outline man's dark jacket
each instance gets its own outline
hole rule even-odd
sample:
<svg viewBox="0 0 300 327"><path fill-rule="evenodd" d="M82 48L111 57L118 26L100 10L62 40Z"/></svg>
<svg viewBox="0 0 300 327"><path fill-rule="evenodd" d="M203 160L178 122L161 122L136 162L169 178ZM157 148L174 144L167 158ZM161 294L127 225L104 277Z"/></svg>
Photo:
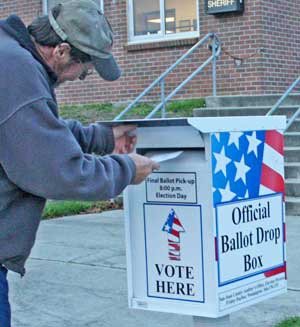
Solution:
<svg viewBox="0 0 300 327"><path fill-rule="evenodd" d="M17 272L23 275L25 271L24 265L34 243L37 230L46 199L64 199L97 200L113 198L132 182L135 172L134 162L126 155L98 156L94 154L109 154L113 149L114 143L112 130L104 126L93 124L85 128L77 121L65 121L59 118L53 86L56 82L56 76L39 55L22 21L16 16L11 16L6 20L0 22L0 263L10 270Z"/></svg>

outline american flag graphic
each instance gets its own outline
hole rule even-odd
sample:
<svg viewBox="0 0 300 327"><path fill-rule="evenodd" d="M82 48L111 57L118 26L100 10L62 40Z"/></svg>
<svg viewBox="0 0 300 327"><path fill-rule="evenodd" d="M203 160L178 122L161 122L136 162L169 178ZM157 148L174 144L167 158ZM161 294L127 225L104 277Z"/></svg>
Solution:
<svg viewBox="0 0 300 327"><path fill-rule="evenodd" d="M168 252L169 258L170 260L179 261L181 260L180 247L180 233L185 232L185 231L179 219L174 210L175 209L171 209L167 219L164 225L163 226L162 231L167 232L168 234Z"/></svg>
<svg viewBox="0 0 300 327"><path fill-rule="evenodd" d="M213 198L214 206L220 203L243 199L256 198L263 195L274 193L284 193L284 163L283 150L284 138L282 133L273 129L272 131L231 132L212 133L212 158L213 180Z"/></svg>

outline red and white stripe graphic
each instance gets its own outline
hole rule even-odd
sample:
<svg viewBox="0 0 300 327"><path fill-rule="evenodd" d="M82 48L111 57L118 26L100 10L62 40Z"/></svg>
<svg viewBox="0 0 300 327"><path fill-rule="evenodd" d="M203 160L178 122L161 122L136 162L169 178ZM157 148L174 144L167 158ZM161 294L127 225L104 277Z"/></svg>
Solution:
<svg viewBox="0 0 300 327"><path fill-rule="evenodd" d="M264 152L263 155L262 168L260 186L259 195L269 194L275 192L282 193L284 198L285 189L284 178L284 138L283 133L274 130L272 131L266 131L265 138ZM278 274L286 273L286 262L283 266L266 272L263 274L267 277L271 277ZM285 242L285 234L284 236L284 244Z"/></svg>
<svg viewBox="0 0 300 327"><path fill-rule="evenodd" d="M175 215L173 222L171 233L168 234L169 259L171 260L175 260L179 261L181 260L180 253L180 233L185 231L181 223L176 214Z"/></svg>
<svg viewBox="0 0 300 327"><path fill-rule="evenodd" d="M284 194L284 158L283 153L284 141L284 137L282 133L278 131L273 130L271 131L266 131L265 138L264 151L263 155L261 177L259 195L263 195L268 194L275 192L279 192Z"/></svg>
<svg viewBox="0 0 300 327"><path fill-rule="evenodd" d="M169 253L169 259L172 260L180 261L181 257L180 256L180 243L178 243L172 242L169 238L168 240L168 246L169 250L168 255Z"/></svg>

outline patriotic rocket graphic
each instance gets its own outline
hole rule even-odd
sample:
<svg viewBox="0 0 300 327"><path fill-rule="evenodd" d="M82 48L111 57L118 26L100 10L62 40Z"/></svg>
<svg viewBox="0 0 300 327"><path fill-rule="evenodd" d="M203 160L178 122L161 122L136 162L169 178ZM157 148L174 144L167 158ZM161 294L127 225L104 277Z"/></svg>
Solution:
<svg viewBox="0 0 300 327"><path fill-rule="evenodd" d="M185 230L182 225L173 208L171 210L165 223L162 228L162 232L163 231L168 233L168 251L169 259L173 261L179 261L181 260L180 247L180 233L185 232Z"/></svg>

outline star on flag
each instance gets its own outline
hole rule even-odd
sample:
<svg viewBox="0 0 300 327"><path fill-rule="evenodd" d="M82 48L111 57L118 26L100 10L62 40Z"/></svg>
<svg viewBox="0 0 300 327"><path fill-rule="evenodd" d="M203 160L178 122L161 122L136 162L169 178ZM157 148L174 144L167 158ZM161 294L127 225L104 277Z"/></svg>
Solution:
<svg viewBox="0 0 300 327"><path fill-rule="evenodd" d="M212 145L213 196L214 201L214 205L224 202L246 198L252 198L257 197L263 194L269 194L275 191L284 191L284 182L282 172L278 170L275 164L267 160L268 155L264 153L269 153L271 148L275 151L283 158L283 135L276 131L251 131L247 132L222 132L211 135ZM272 173L274 177L268 177Z"/></svg>

